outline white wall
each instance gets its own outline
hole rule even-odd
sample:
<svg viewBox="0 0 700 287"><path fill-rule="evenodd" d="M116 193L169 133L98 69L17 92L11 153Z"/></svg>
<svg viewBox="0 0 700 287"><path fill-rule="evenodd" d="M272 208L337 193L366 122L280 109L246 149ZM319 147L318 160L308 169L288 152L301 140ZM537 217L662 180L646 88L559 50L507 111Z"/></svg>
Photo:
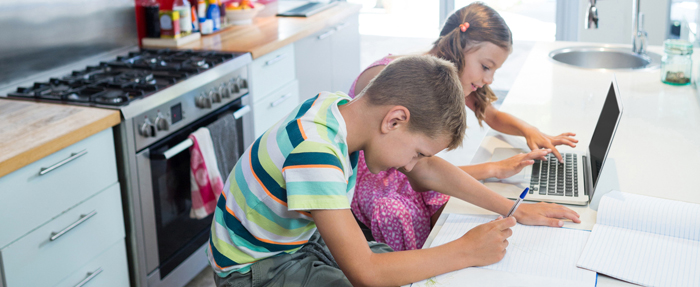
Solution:
<svg viewBox="0 0 700 287"><path fill-rule="evenodd" d="M596 6L598 10L599 21L598 29L584 29L585 14L590 1L584 0L577 0L580 2L579 13L579 41L584 42L612 43L631 44L633 27L632 18L632 12L633 0L597 0ZM666 38L670 28L669 20L671 0L640 0L641 12L645 14L644 28L647 32L649 45L661 45Z"/></svg>

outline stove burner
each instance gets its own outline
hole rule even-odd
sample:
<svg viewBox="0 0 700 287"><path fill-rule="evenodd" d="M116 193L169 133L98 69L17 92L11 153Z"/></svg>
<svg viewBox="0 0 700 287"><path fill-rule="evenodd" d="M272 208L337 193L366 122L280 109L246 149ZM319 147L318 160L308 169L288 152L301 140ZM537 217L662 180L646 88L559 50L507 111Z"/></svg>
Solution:
<svg viewBox="0 0 700 287"><path fill-rule="evenodd" d="M198 74L239 55L234 53L208 52L204 51L160 49L160 50L143 49L137 52L132 52L108 62L103 62L95 66L88 66L83 70L78 70L60 78L52 78L46 83L36 83L31 87L19 87L16 92L9 93L7 97L24 98L82 103L91 103L107 105L125 105L133 100L144 97L175 84L188 78L192 75Z"/></svg>

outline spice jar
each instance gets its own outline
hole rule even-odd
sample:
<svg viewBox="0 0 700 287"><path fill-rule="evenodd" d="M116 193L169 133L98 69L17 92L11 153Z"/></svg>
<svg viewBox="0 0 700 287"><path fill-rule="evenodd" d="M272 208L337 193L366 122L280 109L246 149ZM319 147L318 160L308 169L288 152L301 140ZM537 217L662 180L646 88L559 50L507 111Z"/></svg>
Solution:
<svg viewBox="0 0 700 287"><path fill-rule="evenodd" d="M686 85L691 83L692 60L693 46L690 42L682 40L677 40L669 39L664 42L664 53L661 64L661 82L672 85Z"/></svg>

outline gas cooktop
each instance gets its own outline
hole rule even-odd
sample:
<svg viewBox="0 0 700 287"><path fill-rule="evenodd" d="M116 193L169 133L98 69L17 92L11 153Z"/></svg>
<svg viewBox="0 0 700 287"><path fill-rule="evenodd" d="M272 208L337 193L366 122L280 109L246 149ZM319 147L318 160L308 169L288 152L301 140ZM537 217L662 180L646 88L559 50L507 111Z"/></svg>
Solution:
<svg viewBox="0 0 700 287"><path fill-rule="evenodd" d="M111 61L101 62L95 66L90 66L59 78L52 78L45 82L37 82L29 87L20 87L14 92L8 93L8 97L53 102L62 102L72 104L120 106L126 105L133 101L147 96L239 56L244 53L234 53L167 49L151 50L145 49L120 56Z"/></svg>

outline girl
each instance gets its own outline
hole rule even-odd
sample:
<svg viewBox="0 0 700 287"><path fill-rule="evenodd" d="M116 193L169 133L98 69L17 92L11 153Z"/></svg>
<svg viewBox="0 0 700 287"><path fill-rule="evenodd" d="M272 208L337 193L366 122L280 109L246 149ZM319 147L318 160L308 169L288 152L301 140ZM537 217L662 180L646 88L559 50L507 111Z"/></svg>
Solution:
<svg viewBox="0 0 700 287"><path fill-rule="evenodd" d="M511 32L505 22L496 11L480 2L475 2L453 13L447 20L438 39L427 54L436 56L454 63L458 70L465 95L465 103L476 115L480 125L483 120L495 130L508 134L524 136L533 152L522 154L503 161L470 166L458 167L478 179L493 177L505 178L517 173L526 166L534 163L534 159L542 159L551 151L561 162L561 156L554 146L565 144L575 148L574 133L566 133L556 136L551 136L541 133L538 129L511 115L497 110L490 104L497 99L488 85L492 83L495 70L501 66L511 52L512 44ZM450 196L433 191L416 192L403 173L393 169L375 174L370 173L365 163L364 154L360 153L356 189L351 208L358 220L369 227L375 240L386 243L396 251L421 248ZM369 66L356 80L348 93L353 98L390 62L402 56L389 55ZM532 208L535 213L551 213L546 217L560 217L550 216L553 209L569 209L564 207L545 204L532 204L524 209ZM529 222L529 224L560 226L561 221L551 218L547 221Z"/></svg>

